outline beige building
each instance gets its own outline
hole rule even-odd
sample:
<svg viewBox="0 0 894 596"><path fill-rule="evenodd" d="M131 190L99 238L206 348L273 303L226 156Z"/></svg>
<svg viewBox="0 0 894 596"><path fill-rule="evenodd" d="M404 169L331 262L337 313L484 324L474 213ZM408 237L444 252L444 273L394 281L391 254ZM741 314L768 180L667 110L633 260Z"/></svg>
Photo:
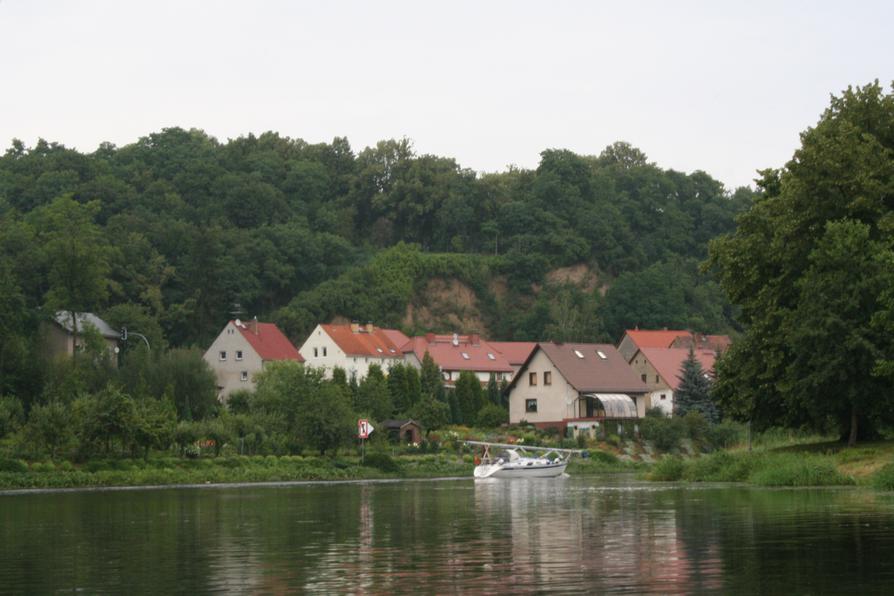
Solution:
<svg viewBox="0 0 894 596"><path fill-rule="evenodd" d="M75 318L77 325L77 337L74 333L74 326L69 311L58 311L51 322L43 325L41 331L46 353L51 358L56 358L62 356L72 356L76 350L83 350L85 343L84 331L90 329L99 333L105 343L105 350L111 363L117 365L118 342L121 335L102 319L92 313L76 313Z"/></svg>
<svg viewBox="0 0 894 596"><path fill-rule="evenodd" d="M267 362L283 360L302 362L302 357L294 346L274 323L261 323L256 320L244 322L237 319L228 323L204 354L204 359L214 371L217 379L218 396L221 401L225 401L232 392L240 389L253 390L255 386L254 376L263 370Z"/></svg>
<svg viewBox="0 0 894 596"><path fill-rule="evenodd" d="M606 344L539 343L509 386L509 405L510 423L526 422L541 427L589 429L606 420L616 420L642 417L645 412L644 398L648 388L634 373L614 346Z"/></svg>
<svg viewBox="0 0 894 596"><path fill-rule="evenodd" d="M316 327L302 345L299 350L307 365L323 369L327 377L331 377L333 369L338 367L344 370L349 378L353 376L360 380L366 377L370 366L374 364L379 365L386 374L388 370L393 364L405 361L401 347L410 339L399 330L379 328L370 323L365 325L352 324L321 324Z"/></svg>
<svg viewBox="0 0 894 596"><path fill-rule="evenodd" d="M689 348L644 348L636 351L629 364L631 368L648 387L648 393L646 397L646 408L658 407L667 415L672 415L674 408L674 394L679 386L683 363L689 355ZM716 354L715 350L707 349L699 349L694 351L696 357L706 375L712 378Z"/></svg>

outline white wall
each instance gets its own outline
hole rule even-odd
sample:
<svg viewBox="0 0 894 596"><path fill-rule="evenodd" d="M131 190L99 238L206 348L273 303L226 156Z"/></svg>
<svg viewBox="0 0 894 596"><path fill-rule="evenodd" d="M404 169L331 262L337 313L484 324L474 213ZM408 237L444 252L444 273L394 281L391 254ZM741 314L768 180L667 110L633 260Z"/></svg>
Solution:
<svg viewBox="0 0 894 596"><path fill-rule="evenodd" d="M231 321L214 341L205 353L203 358L215 372L218 387L220 387L219 398L224 402L233 391L240 389L254 390L255 386L254 376L263 369L263 361L243 336L241 332ZM219 355L222 350L227 352L226 360L221 360ZM237 351L242 351L242 360L236 360ZM242 372L247 372L248 380L242 381Z"/></svg>
<svg viewBox="0 0 894 596"><path fill-rule="evenodd" d="M510 392L509 399L510 423L517 423L524 420L530 423L560 422L565 419L578 417L575 407L578 395L577 391L568 384L543 351L539 349L526 368L520 371L521 376ZM526 412L526 403L527 399L537 399L537 412ZM544 385L543 372L551 371L552 383L548 386ZM537 373L537 386L529 385L529 375L532 371Z"/></svg>
<svg viewBox="0 0 894 596"><path fill-rule="evenodd" d="M378 364L386 374L392 365L403 361L402 355L395 357L384 357L358 356L346 354L338 345L323 329L321 325L317 325L298 351L305 360L305 365L323 369L326 378L331 378L333 369L339 367L345 370L349 380L353 374L359 380L365 378L368 373L370 364Z"/></svg>

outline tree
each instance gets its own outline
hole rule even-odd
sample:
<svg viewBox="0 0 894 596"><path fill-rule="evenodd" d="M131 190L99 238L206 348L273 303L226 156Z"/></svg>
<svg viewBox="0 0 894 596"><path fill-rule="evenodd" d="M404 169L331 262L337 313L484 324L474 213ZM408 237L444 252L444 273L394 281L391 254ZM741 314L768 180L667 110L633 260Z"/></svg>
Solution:
<svg viewBox="0 0 894 596"><path fill-rule="evenodd" d="M133 400L111 384L97 394L80 398L73 403L72 407L77 425L77 432L81 449L87 451L99 445L107 455L112 452L112 445L116 441L122 446L129 445L133 438L136 420L136 413Z"/></svg>
<svg viewBox="0 0 894 596"><path fill-rule="evenodd" d="M870 437L894 416L894 397L882 380L884 355L892 353L891 335L883 332L886 307L884 300L892 285L885 265L894 230L891 198L894 177L894 94L884 92L877 82L861 88L850 88L833 99L817 125L801 134L802 145L784 169L761 171L763 194L739 220L736 232L710 243L710 263L732 302L741 305L745 334L718 363L716 393L724 409L743 419L753 419L758 429L772 424L807 425L825 432L830 416L851 445L860 437Z"/></svg>
<svg viewBox="0 0 894 596"><path fill-rule="evenodd" d="M417 421L427 431L437 430L450 423L450 408L445 402L429 396L424 398L413 407L409 414L412 419Z"/></svg>
<svg viewBox="0 0 894 596"><path fill-rule="evenodd" d="M423 397L427 396L442 401L446 401L445 397L442 377L440 369L428 351L426 351L423 357L420 373L421 390Z"/></svg>
<svg viewBox="0 0 894 596"><path fill-rule="evenodd" d="M680 383L674 394L674 415L681 417L692 411L700 412L708 421L715 423L719 421L719 416L717 410L710 397L710 391L711 385L708 377L695 355L694 349L690 347L689 353L682 365L679 377Z"/></svg>
<svg viewBox="0 0 894 596"><path fill-rule="evenodd" d="M24 437L29 448L44 452L54 459L75 444L75 437L69 408L58 402L52 402L45 405L37 405L33 407L29 415L28 421L24 428Z"/></svg>
<svg viewBox="0 0 894 596"><path fill-rule="evenodd" d="M19 429L23 423L25 418L23 404L17 397L0 395L0 440Z"/></svg>
<svg viewBox="0 0 894 596"><path fill-rule="evenodd" d="M142 449L144 458L148 458L150 449L167 449L172 443L177 424L176 408L171 400L167 399L156 400L151 398L136 401L135 406L133 426L130 435L133 450Z"/></svg>
<svg viewBox="0 0 894 596"><path fill-rule="evenodd" d="M412 365L399 363L390 367L387 382L395 413L405 413L409 411L419 402L422 390L419 371Z"/></svg>
<svg viewBox="0 0 894 596"><path fill-rule="evenodd" d="M366 414L377 420L384 420L391 417L394 409L388 383L379 365L372 364L369 368L367 375L360 383L355 398L354 408L357 413Z"/></svg>
<svg viewBox="0 0 894 596"><path fill-rule="evenodd" d="M318 450L322 456L327 451L348 443L353 434L355 426L355 421L348 401L348 397L341 388L330 383L324 383L319 390L311 394L304 403L305 408L298 419L298 430L300 441L308 447Z"/></svg>
<svg viewBox="0 0 894 596"><path fill-rule="evenodd" d="M49 205L38 210L34 214L47 265L49 288L45 296L45 303L50 311L67 310L73 323L73 335L77 341L78 333L76 313L93 311L107 295L108 249L101 230L94 220L101 206L98 201L80 204L66 194L58 198Z"/></svg>
<svg viewBox="0 0 894 596"><path fill-rule="evenodd" d="M477 415L485 403L485 399L481 384L474 372L468 371L462 371L455 385L454 393L459 410L460 422L467 425L475 424Z"/></svg>

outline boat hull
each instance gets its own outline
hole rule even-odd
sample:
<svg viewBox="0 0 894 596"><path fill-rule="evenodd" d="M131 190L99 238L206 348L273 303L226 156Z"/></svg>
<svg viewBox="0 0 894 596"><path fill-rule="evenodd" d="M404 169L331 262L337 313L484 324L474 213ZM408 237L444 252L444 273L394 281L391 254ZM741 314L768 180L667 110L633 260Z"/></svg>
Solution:
<svg viewBox="0 0 894 596"><path fill-rule="evenodd" d="M474 478L505 478L509 479L518 478L548 478L560 476L565 472L567 461L553 464L542 464L524 465L502 464L480 465L475 468L474 473Z"/></svg>

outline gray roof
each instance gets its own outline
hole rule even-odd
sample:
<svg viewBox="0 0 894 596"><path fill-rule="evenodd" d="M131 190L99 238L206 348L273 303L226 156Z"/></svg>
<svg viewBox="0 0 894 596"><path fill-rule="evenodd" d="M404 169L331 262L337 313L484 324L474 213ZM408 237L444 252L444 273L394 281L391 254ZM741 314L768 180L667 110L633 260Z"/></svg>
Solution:
<svg viewBox="0 0 894 596"><path fill-rule="evenodd" d="M110 325L93 313L76 313L77 323L79 331L85 328L86 325L90 325L96 328L102 336L111 339L120 339L120 335L118 331L112 329ZM70 313L67 311L58 311L54 316L55 321L69 333L73 333L73 328Z"/></svg>
<svg viewBox="0 0 894 596"><path fill-rule="evenodd" d="M645 393L649 390L613 345L607 344L591 344L542 342L538 344L538 349L543 351L570 385L580 393Z"/></svg>

